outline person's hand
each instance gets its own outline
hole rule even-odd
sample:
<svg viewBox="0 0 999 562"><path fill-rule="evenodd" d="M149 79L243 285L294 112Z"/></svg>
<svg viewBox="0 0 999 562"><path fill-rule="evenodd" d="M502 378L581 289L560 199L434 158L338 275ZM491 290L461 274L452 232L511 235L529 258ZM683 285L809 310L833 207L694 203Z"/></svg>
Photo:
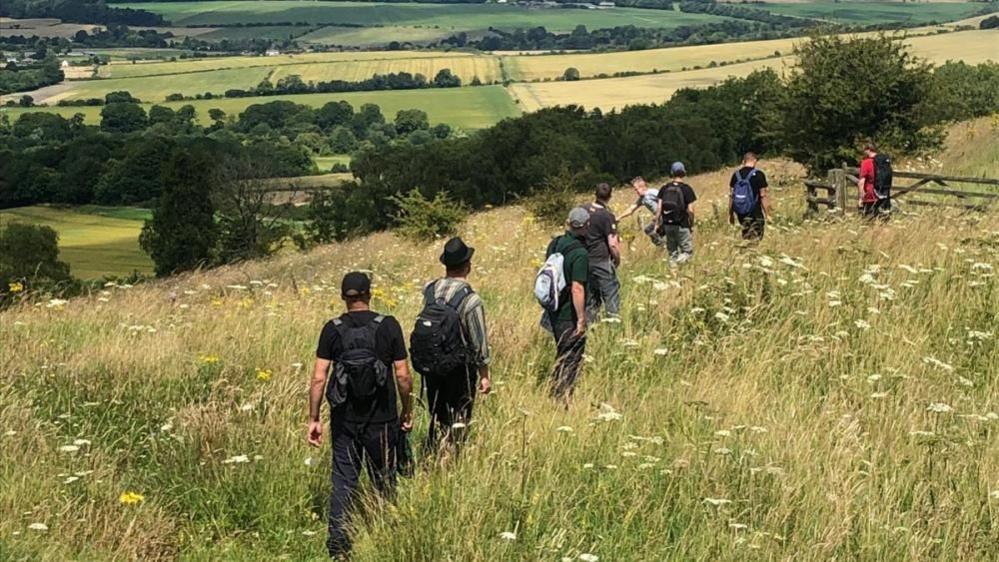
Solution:
<svg viewBox="0 0 999 562"><path fill-rule="evenodd" d="M308 423L307 436L307 440L310 446L317 447L321 445L323 429L322 423L319 421L311 421Z"/></svg>
<svg viewBox="0 0 999 562"><path fill-rule="evenodd" d="M580 318L577 322L576 329L573 336L581 337L585 334L586 330L586 322L585 318Z"/></svg>
<svg viewBox="0 0 999 562"><path fill-rule="evenodd" d="M491 391L491 378L480 378L480 392L484 395L488 395Z"/></svg>
<svg viewBox="0 0 999 562"><path fill-rule="evenodd" d="M400 427L403 432L410 432L413 428L413 418L412 410L403 412L401 419L401 423Z"/></svg>

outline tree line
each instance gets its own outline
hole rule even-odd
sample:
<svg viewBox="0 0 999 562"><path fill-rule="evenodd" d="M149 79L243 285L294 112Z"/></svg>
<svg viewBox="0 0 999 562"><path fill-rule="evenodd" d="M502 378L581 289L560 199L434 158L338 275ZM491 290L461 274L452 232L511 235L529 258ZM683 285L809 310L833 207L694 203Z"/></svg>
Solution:
<svg viewBox="0 0 999 562"><path fill-rule="evenodd" d="M122 24L136 26L160 26L168 24L163 17L145 10L111 7L103 0L4 0L0 5L0 15L17 19L42 18L56 18L67 22L97 24Z"/></svg>
<svg viewBox="0 0 999 562"><path fill-rule="evenodd" d="M61 82L64 78L64 74L60 67L60 62L54 57L50 56L41 61L27 64L19 64L15 62L8 62L0 72L0 94L7 94L15 92L32 90Z"/></svg>
<svg viewBox="0 0 999 562"><path fill-rule="evenodd" d="M448 138L454 134L447 124L430 125L426 112L417 109L399 110L392 121L386 118L376 104L363 104L357 111L346 101L330 102L318 109L284 100L251 105L238 116L228 116L220 108L208 111L211 126L200 126L194 106L187 105L176 109L155 105L147 110L127 92L110 92L104 99L99 126L87 126L81 113L69 119L49 112L29 112L12 123L6 115L0 117L0 209L41 203L123 205L151 205L163 193L163 160L174 150L205 152L212 161L223 161L238 157L256 161L262 177L291 177L316 173L312 155L341 154L397 143L418 145Z"/></svg>

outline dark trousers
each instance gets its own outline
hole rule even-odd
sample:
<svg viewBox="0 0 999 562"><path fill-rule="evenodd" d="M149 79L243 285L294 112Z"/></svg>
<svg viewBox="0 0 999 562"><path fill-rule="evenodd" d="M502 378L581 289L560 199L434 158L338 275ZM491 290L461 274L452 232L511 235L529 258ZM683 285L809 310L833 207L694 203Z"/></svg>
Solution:
<svg viewBox="0 0 999 562"><path fill-rule="evenodd" d="M426 391L430 420L426 444L426 451L436 451L441 437L450 444L460 444L467 435L467 425L471 420L474 401L476 394L477 370L472 366L466 366L451 374L439 377L427 377L423 379ZM455 428L454 424L462 424Z"/></svg>
<svg viewBox="0 0 999 562"><path fill-rule="evenodd" d="M374 487L383 497L389 498L394 491L396 476L395 455L399 433L399 420L394 420L390 422L355 425L347 423L333 427L331 431L332 443L332 493L330 498L327 546L331 557L349 553L351 545L348 529L351 507L356 498L361 467L363 462Z"/></svg>
<svg viewBox="0 0 999 562"><path fill-rule="evenodd" d="M572 395L575 384L582 366L586 340L585 334L580 337L575 336L576 324L573 320L554 320L553 325L553 334L555 338L557 353L552 382L551 394L555 399L568 400Z"/></svg>
<svg viewBox="0 0 999 562"><path fill-rule="evenodd" d="M765 219L762 213L756 214L745 215L747 216L738 216L739 223L742 227L742 238L746 240L762 240L765 228Z"/></svg>
<svg viewBox="0 0 999 562"><path fill-rule="evenodd" d="M890 217L891 205L890 199L885 198L883 199L879 199L874 202L862 204L862 213L865 217L874 219L875 218L886 220Z"/></svg>
<svg viewBox="0 0 999 562"><path fill-rule="evenodd" d="M605 307L607 314L617 316L620 310L620 285L613 262L608 259L603 261L591 261L588 274L588 287L586 305L586 314L589 321L594 321L599 313L601 306Z"/></svg>

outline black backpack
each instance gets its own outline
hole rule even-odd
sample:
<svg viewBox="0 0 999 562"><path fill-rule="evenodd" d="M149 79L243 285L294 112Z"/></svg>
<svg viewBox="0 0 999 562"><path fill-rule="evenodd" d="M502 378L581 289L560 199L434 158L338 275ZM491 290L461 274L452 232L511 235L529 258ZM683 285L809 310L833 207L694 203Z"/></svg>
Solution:
<svg viewBox="0 0 999 562"><path fill-rule="evenodd" d="M332 406L337 406L351 399L369 399L386 386L389 369L388 365L377 357L375 350L376 333L385 317L380 315L365 325L346 324L341 317L333 320L333 324L339 335L342 350L334 360L334 367L331 380L327 387L327 398Z"/></svg>
<svg viewBox="0 0 999 562"><path fill-rule="evenodd" d="M875 155L874 159L874 169L875 173L874 184L875 195L880 199L889 199L893 176L893 171L890 157L880 153Z"/></svg>
<svg viewBox="0 0 999 562"><path fill-rule="evenodd" d="M416 320L410 340L411 359L415 370L425 377L442 377L454 373L461 367L470 363L470 356L465 339L458 310L464 299L474 292L470 287L464 286L448 301L435 297L436 281L427 286L424 292L424 307Z"/></svg>
<svg viewBox="0 0 999 562"><path fill-rule="evenodd" d="M680 216L686 212L686 206L682 188L683 184L670 182L661 188L660 193L660 197L662 201L662 219L664 224L678 224L680 220Z"/></svg>

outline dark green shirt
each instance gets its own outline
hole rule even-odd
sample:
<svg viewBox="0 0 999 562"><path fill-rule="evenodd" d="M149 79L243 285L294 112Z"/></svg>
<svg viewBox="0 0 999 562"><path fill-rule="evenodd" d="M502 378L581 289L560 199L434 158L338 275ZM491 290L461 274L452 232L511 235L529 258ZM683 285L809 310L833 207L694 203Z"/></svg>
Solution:
<svg viewBox="0 0 999 562"><path fill-rule="evenodd" d="M548 248L546 256L556 253L562 253L564 258L564 276L567 286L560 298L559 308L553 313L553 321L568 321L577 322L576 312L572 302L571 286L573 282L581 283L586 288L587 284L589 264L589 257L584 238L575 237L568 233L554 239ZM574 240L579 241L579 246L566 254L566 250Z"/></svg>

